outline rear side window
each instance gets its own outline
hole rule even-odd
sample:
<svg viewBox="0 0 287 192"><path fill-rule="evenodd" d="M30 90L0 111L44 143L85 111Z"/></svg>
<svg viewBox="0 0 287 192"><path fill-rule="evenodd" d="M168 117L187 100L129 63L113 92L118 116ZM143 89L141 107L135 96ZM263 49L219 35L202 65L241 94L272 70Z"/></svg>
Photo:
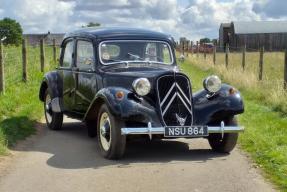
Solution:
<svg viewBox="0 0 287 192"><path fill-rule="evenodd" d="M70 41L66 43L64 50L63 64L61 65L64 67L70 67L72 64L73 47L73 41Z"/></svg>
<svg viewBox="0 0 287 192"><path fill-rule="evenodd" d="M91 42L82 40L78 40L80 41L77 41L77 58L76 63L77 61L77 67L79 67L81 69L92 69L93 67L94 59L93 44Z"/></svg>

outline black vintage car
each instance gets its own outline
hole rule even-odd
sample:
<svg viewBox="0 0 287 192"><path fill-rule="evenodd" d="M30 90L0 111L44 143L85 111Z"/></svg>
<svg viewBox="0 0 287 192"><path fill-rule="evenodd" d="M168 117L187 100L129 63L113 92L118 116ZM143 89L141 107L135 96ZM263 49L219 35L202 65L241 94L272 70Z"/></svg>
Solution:
<svg viewBox="0 0 287 192"><path fill-rule="evenodd" d="M132 139L136 136L155 138L176 138L180 137L189 138L202 137L208 139L212 149L219 152L229 152L235 147L239 133L244 129L238 125L234 116L244 112L243 102L238 90L227 84L221 84L221 80L216 76L209 76L203 82L204 89L192 94L192 86L188 77L179 71L175 56L175 43L172 37L162 33L139 29L123 28L88 28L69 33L65 36L61 46L60 65L56 70L46 73L41 85L39 95L40 99L44 104L44 110L47 124L50 129L55 130L61 129L63 121L63 115L86 122L88 133L91 137L97 136L100 150L104 157L110 159L119 159L124 153L127 139Z"/></svg>

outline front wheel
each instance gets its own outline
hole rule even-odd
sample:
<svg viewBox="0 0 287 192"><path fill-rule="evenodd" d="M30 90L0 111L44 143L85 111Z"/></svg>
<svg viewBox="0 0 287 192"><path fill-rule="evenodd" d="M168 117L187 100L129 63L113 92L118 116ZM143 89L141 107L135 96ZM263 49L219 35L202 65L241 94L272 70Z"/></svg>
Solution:
<svg viewBox="0 0 287 192"><path fill-rule="evenodd" d="M58 130L62 128L63 118L63 113L56 113L52 111L51 101L52 101L51 97L48 91L49 90L46 90L45 95L44 106L44 110L46 122L47 126L52 130Z"/></svg>
<svg viewBox="0 0 287 192"><path fill-rule="evenodd" d="M121 129L124 125L124 122L119 119L116 118L109 110L106 104L103 104L100 108L98 115L98 123L97 130L98 142L100 150L100 151L105 158L110 159L120 159L123 155L125 150L126 142L126 137L122 135L121 134Z"/></svg>
<svg viewBox="0 0 287 192"><path fill-rule="evenodd" d="M217 152L226 153L228 153L233 150L236 145L238 137L238 133L225 133L222 139L222 136L220 133L209 134L208 139L209 143L212 149L213 150ZM225 125L228 126L236 126L238 125L236 119L234 118L231 119L225 122Z"/></svg>

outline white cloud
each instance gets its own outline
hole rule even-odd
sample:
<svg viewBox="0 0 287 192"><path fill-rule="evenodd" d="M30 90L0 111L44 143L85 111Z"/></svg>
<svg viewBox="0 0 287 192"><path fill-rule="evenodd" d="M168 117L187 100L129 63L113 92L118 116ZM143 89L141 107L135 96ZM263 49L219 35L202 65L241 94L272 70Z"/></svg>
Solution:
<svg viewBox="0 0 287 192"><path fill-rule="evenodd" d="M10 1L2 0L1 4L4 5L4 17L10 17L15 19L20 22L23 28L24 28L24 32L31 32L29 33L38 32L46 32L49 30L62 31L68 29L69 24L69 17L73 17L73 10L75 6L75 2L64 2L56 0L51 0L47 1L43 0L14 0L12 5Z"/></svg>
<svg viewBox="0 0 287 192"><path fill-rule="evenodd" d="M38 32L46 32L49 30L52 32L65 32L81 26L91 21L100 23L104 26L124 26L148 28L154 30L165 32L171 34L177 38L181 36L185 36L190 39L197 39L204 36L215 38L218 36L218 30L220 23L234 21L265 20L286 18L287 14L285 10L287 1L257 0L191 0L187 1L167 0L111 0L107 1L101 0L39 0L0 0L1 7L0 10L0 17L10 17L16 19L22 24L25 33Z"/></svg>

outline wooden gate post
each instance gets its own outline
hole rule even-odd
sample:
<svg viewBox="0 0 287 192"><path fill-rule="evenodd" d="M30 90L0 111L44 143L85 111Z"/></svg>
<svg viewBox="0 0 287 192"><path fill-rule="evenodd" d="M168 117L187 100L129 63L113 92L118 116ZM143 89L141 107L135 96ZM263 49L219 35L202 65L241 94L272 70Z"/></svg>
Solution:
<svg viewBox="0 0 287 192"><path fill-rule="evenodd" d="M242 51L242 66L243 72L245 70L246 56L246 45L244 45Z"/></svg>
<svg viewBox="0 0 287 192"><path fill-rule="evenodd" d="M225 64L227 70L229 63L229 44L226 45L225 56Z"/></svg>
<svg viewBox="0 0 287 192"><path fill-rule="evenodd" d="M3 54L3 45L1 39L0 42L0 93L4 93L3 94L5 93L5 89L4 74L4 63L3 59L4 61Z"/></svg>
<svg viewBox="0 0 287 192"><path fill-rule="evenodd" d="M56 47L56 39L53 39L53 60L55 64L57 61Z"/></svg>
<svg viewBox="0 0 287 192"><path fill-rule="evenodd" d="M259 67L259 80L261 81L263 78L263 66L264 60L263 62L264 52L264 47L261 47L260 50Z"/></svg>
<svg viewBox="0 0 287 192"><path fill-rule="evenodd" d="M27 80L27 55L26 42L24 38L23 37L22 44L22 79L25 83Z"/></svg>
<svg viewBox="0 0 287 192"><path fill-rule="evenodd" d="M284 89L287 89L287 48L285 51L285 57L284 72Z"/></svg>
<svg viewBox="0 0 287 192"><path fill-rule="evenodd" d="M41 68L41 72L44 72L45 62L45 58L44 43L44 39L41 39L40 42L40 58Z"/></svg>

